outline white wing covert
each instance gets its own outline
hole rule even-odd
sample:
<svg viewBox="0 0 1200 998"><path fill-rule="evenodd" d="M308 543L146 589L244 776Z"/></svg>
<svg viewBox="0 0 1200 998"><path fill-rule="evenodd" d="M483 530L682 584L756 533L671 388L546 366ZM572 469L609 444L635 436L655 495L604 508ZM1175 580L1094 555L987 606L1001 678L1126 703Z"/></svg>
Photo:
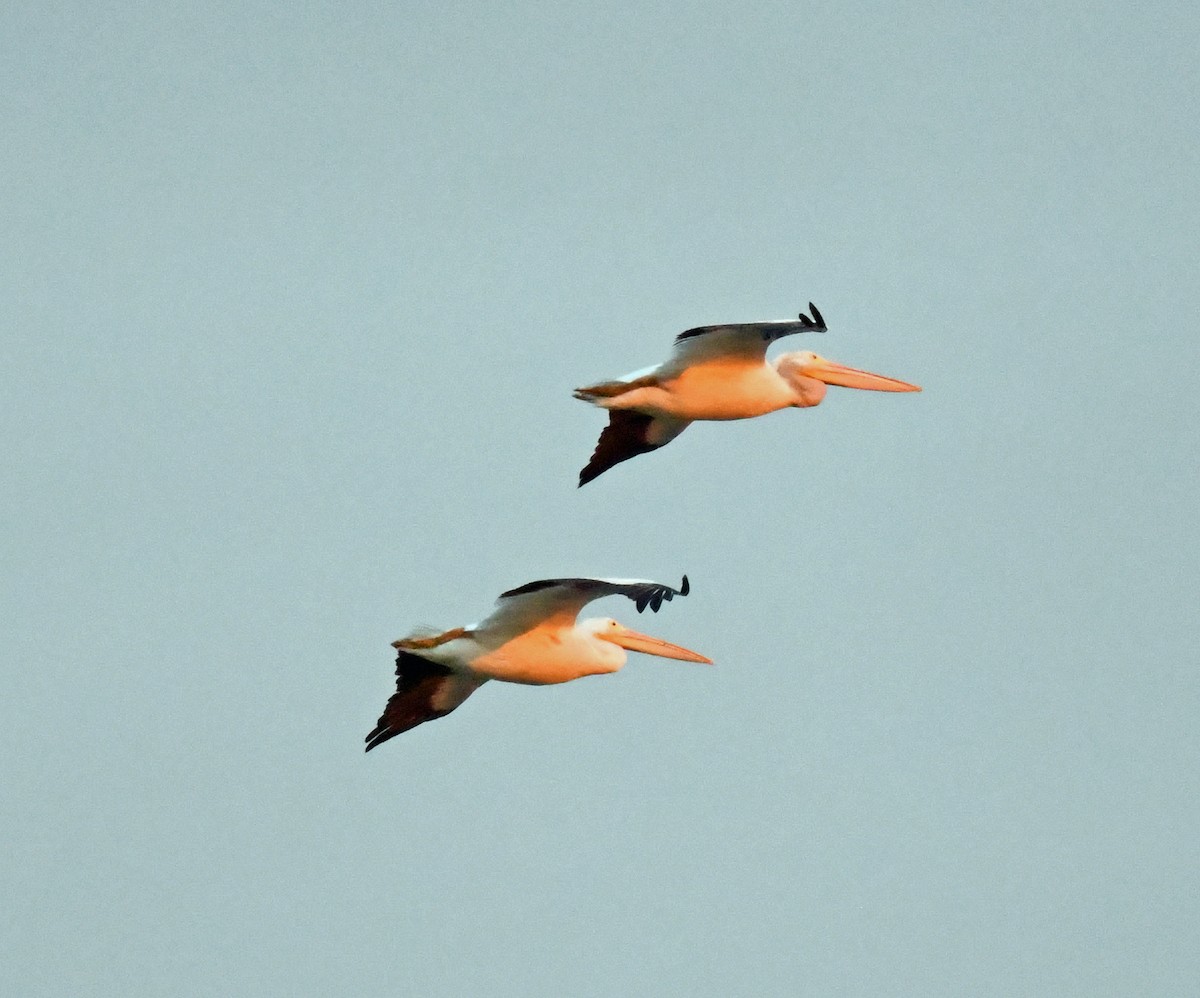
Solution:
<svg viewBox="0 0 1200 998"><path fill-rule="evenodd" d="M749 323L703 326L687 330L676 337L672 357L662 365L658 375L663 379L696 364L716 361L755 364L764 362L769 345L782 337L807 332L826 332L827 328L819 310L810 301L809 308L812 318L801 312L796 320L773 320Z"/></svg>
<svg viewBox="0 0 1200 998"><path fill-rule="evenodd" d="M679 589L648 580L584 578L570 578L539 580L505 592L498 598L496 611L475 628L481 630L494 626L524 631L551 620L560 619L567 624L572 623L584 606L596 599L612 595L623 595L634 602L640 613L648 606L656 613L663 602L689 593L690 585L685 574Z"/></svg>

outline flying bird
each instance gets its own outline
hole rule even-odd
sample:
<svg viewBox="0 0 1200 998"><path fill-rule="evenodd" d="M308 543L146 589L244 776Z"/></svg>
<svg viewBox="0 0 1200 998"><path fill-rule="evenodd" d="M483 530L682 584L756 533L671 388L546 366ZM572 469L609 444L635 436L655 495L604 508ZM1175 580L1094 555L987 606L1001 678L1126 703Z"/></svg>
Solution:
<svg viewBox="0 0 1200 998"><path fill-rule="evenodd" d="M583 486L617 464L666 445L696 420L729 420L751 418L789 407L805 408L820 405L829 385L889 392L920 392L919 386L835 363L810 351L789 352L768 363L766 348L777 339L799 333L828 331L820 311L810 302L811 318L801 312L798 319L696 327L677 335L672 356L662 364L575 390L574 397L608 410L610 418L587 465L581 471L578 485Z"/></svg>
<svg viewBox="0 0 1200 998"><path fill-rule="evenodd" d="M588 578L566 578L535 581L501 594L493 613L480 623L441 632L423 630L392 643L398 652L396 667L397 686L377 724L366 738L366 752L421 723L447 715L489 679L529 685L559 684L585 676L617 672L626 663L626 650L686 661L711 664L711 659L693 651L631 630L610 617L575 621L583 606L606 595L623 595L635 602L639 614L648 606L656 613L663 602L690 592L686 574L679 589L650 581Z"/></svg>

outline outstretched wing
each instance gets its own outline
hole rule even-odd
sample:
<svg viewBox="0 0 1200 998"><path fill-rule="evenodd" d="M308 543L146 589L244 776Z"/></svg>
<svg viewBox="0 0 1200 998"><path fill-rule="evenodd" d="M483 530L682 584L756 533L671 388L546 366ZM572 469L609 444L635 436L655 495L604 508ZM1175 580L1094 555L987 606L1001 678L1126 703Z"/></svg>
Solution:
<svg viewBox="0 0 1200 998"><path fill-rule="evenodd" d="M583 401L594 402L598 399L617 397L639 388L659 386L676 378L687 368L707 363L745 364L754 365L764 363L767 349L771 343L785 336L806 332L826 332L827 328L819 310L810 302L811 318L801 312L797 320L775 320L747 323L703 326L687 330L677 336L671 357L661 364L641 369L623 376L576 389L573 395Z"/></svg>
<svg viewBox="0 0 1200 998"><path fill-rule="evenodd" d="M573 623L581 609L593 600L612 595L622 595L633 601L641 613L648 606L656 613L663 602L689 593L690 587L686 574L679 589L648 580L585 578L566 578L535 581L503 593L497 601L497 608L490 617L475 628L477 632L494 626L509 631L525 631L548 621L558 621L568 626Z"/></svg>
<svg viewBox="0 0 1200 998"><path fill-rule="evenodd" d="M663 446L681 433L691 422L660 415L651 415L634 410L611 409L609 413L609 422L602 432L590 460L580 473L578 486L586 484L617 464Z"/></svg>
<svg viewBox="0 0 1200 998"><path fill-rule="evenodd" d="M441 717L451 712L482 684L479 680L454 672L446 666L430 661L408 651L400 650L396 662L397 690L391 697L375 728L366 738L366 752L371 750L391 738L427 721Z"/></svg>
<svg viewBox="0 0 1200 998"><path fill-rule="evenodd" d="M826 332L827 328L819 310L810 302L811 319L802 311L796 320L776 320L748 323L704 326L687 330L676 337L673 355L663 366L663 375L674 374L696 364L721 360L738 363L763 363L767 349L771 343L785 336L807 332Z"/></svg>

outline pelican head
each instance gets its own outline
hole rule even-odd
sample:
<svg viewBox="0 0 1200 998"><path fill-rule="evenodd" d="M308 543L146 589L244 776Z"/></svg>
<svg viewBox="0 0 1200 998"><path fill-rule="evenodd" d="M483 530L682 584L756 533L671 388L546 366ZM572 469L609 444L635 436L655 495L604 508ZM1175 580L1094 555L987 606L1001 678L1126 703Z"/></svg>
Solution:
<svg viewBox="0 0 1200 998"><path fill-rule="evenodd" d="M673 659L708 664L712 664L712 660L698 653L666 641L631 630L612 618L593 618L582 622L579 626L583 630L592 634L597 638L628 650Z"/></svg>
<svg viewBox="0 0 1200 998"><path fill-rule="evenodd" d="M809 407L818 405L824 398L828 385L876 391L897 392L921 392L921 387L895 379L842 365L810 351L797 351L781 355L775 363L777 373L794 389L797 399L795 407Z"/></svg>

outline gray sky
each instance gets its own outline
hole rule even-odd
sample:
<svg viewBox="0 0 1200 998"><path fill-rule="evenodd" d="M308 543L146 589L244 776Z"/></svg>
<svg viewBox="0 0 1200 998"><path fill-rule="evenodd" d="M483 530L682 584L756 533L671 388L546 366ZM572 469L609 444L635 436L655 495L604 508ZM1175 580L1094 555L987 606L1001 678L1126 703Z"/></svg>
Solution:
<svg viewBox="0 0 1200 998"><path fill-rule="evenodd" d="M9 4L0 37L4 427L2 756L0 991L26 995L1168 995L1191 991L1200 972L1197 373L1200 266L1199 16L1188 3L486 5L27 3ZM617 599L596 608L713 656L715 669L636 657L620 675L538 690L492 683L451 716L361 753L392 684L391 640L419 625L478 620L501 590L547 575L602 574L676 581L686 570L694 591L647 622ZM573 488L605 418L569 397L573 386L661 360L678 330L702 323L791 317L813 299L831 331L788 344L925 386L921 396L832 390L821 408L690 430L669 447Z"/></svg>

